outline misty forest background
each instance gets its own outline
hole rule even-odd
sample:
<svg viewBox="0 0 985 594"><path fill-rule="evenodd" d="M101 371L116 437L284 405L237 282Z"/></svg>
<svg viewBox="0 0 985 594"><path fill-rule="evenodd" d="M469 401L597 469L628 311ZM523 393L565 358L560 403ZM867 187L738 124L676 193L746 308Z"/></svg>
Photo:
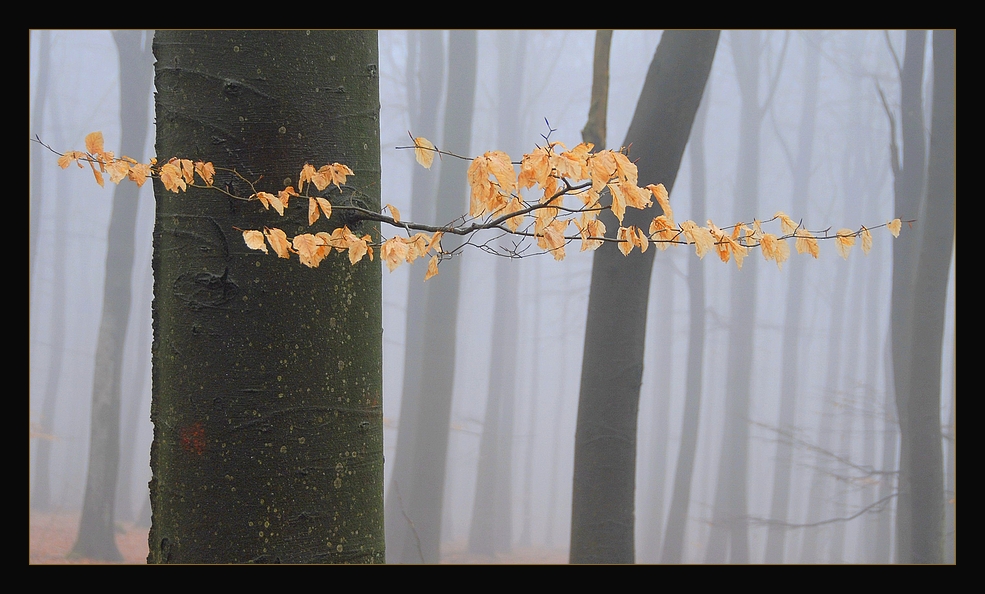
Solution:
<svg viewBox="0 0 985 594"><path fill-rule="evenodd" d="M746 422L745 516L751 561L878 563L893 560L894 499L899 437L891 375L890 308L894 239L878 228L868 257L856 246L847 261L837 255L833 242L821 242L819 260L794 253L781 270L754 253L741 272L710 255L695 265L693 247L657 253L651 284L640 406L636 488L636 560L661 561L682 437L689 345L702 339L700 418L680 562L718 561L710 546L724 434L732 300L736 275L756 275L750 393ZM543 254L510 261L470 248L462 255L454 344L408 344L408 322L427 262L384 272L384 402L388 560L411 562L388 539L401 502L392 492L407 362L421 349L454 349L453 392L446 459L430 462L445 465L440 531L442 551L466 549L477 532L477 481L484 429L497 431L495 480L478 491L506 490L494 514L506 542L471 548L496 553L518 548L567 551L570 532L574 439L592 260L573 242L563 263ZM712 219L720 227L786 212L812 230L882 224L905 213L895 213L890 122L879 89L898 123L904 31L722 32L703 101L670 198L676 221ZM40 198L30 272L30 484L32 509L66 512L81 509L86 479L95 353L100 321L113 190L96 186L89 171L59 170L55 155L31 148L31 192ZM571 148L581 142L590 102L595 31L479 31L469 156L504 149L515 161L550 136ZM448 49L448 32L380 31L382 202L397 206L403 219L436 224L411 201L414 184L430 184L431 201L446 157L427 173L414 162L408 130L443 148ZM108 150L121 152L120 57L109 31L32 31L30 35L30 133L60 151L82 149L87 132L102 130ZM149 523L150 383L153 197L150 183L139 191L133 252L132 293L122 380L121 447L116 513L117 521ZM615 31L611 47L606 147L618 148L625 137L661 31ZM946 558L954 561L955 265L951 257L940 381L947 506ZM739 163L755 165L756 212L737 212ZM740 116L751 86L759 108L755 142L740 138ZM923 84L925 135L930 133L933 70L928 33ZM691 332L693 274L703 278L703 329ZM141 160L153 156L153 98L149 88L142 96L150 124ZM781 533L779 557L766 555L771 528ZM789 485L782 507L774 493L779 476ZM463 174L459 212L466 213L468 194ZM915 239L914 231L905 225L897 243Z"/></svg>

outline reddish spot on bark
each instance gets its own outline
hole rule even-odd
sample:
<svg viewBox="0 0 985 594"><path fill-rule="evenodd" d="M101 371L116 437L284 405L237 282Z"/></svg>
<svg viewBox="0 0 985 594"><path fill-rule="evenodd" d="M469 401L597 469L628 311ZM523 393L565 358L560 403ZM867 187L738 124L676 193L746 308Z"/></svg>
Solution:
<svg viewBox="0 0 985 594"><path fill-rule="evenodd" d="M200 455L204 453L206 443L205 438L205 430L202 422L197 422L190 426L180 429L180 439L182 447L186 452L193 453Z"/></svg>

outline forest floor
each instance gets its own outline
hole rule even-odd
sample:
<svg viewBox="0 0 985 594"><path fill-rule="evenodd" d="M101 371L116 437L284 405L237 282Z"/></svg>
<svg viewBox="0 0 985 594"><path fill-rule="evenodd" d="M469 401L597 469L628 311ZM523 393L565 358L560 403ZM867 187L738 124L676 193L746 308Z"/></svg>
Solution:
<svg viewBox="0 0 985 594"><path fill-rule="evenodd" d="M105 564L106 562L89 559L69 559L68 555L75 542L79 523L79 513L58 513L48 514L31 511L29 523L29 564ZM566 564L568 559L567 550L551 550L535 548L518 548L510 553L491 556L468 554L466 543L451 543L443 547L441 564ZM148 553L148 528L130 524L117 524L116 543L124 559L120 564L145 564Z"/></svg>

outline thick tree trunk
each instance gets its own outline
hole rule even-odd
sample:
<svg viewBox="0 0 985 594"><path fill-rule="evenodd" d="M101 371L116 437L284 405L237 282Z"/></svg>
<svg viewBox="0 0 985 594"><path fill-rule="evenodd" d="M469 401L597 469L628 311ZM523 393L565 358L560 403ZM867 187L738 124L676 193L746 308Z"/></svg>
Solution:
<svg viewBox="0 0 985 594"><path fill-rule="evenodd" d="M383 494L381 270L379 260L351 264L344 255L332 254L315 270L247 248L239 229L282 228L289 236L308 231L306 209L293 205L281 219L255 201L242 202L202 188L175 195L155 181L153 401L154 440L152 448L150 563L288 562L293 563L380 562L384 560ZM324 193L334 204L354 203L378 210L380 176L378 43L375 31L159 31L154 39L158 159L174 157L209 160L255 182L255 191L275 192L297 182L303 164L346 163L355 173L341 192L331 185ZM248 197L253 190L240 179L220 171L214 184ZM380 239L377 224L348 220L351 230ZM338 213L327 221L328 231L340 224Z"/></svg>
<svg viewBox="0 0 985 594"><path fill-rule="evenodd" d="M131 284L139 188L133 183L121 183L115 188L109 232L102 314L96 349L90 432L89 457L85 496L77 541L72 550L73 555L106 560L122 560L115 543L114 508L118 474L120 437L121 386L124 349L131 304ZM142 48L143 31L120 31L113 33L119 53L122 133L120 153L141 160L148 128L147 98L151 88L151 55L149 42Z"/></svg>
<svg viewBox="0 0 985 594"><path fill-rule="evenodd" d="M647 305L654 250L623 256L614 243L607 243L594 253L575 441L570 559L572 563L630 563L634 562L635 483L637 415L642 372ZM665 31L651 63L624 146L633 145L631 156L637 163L642 183L662 183L671 191L705 85L719 37L719 31ZM623 224L646 228L658 209L627 211ZM606 225L616 229L617 223L611 214L604 213Z"/></svg>

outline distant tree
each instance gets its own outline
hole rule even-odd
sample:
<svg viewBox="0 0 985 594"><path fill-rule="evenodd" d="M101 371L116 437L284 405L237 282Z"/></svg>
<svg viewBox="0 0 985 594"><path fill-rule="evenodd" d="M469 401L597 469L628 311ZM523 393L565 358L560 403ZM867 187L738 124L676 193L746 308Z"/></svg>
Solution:
<svg viewBox="0 0 985 594"><path fill-rule="evenodd" d="M635 480L637 418L650 276L655 250L624 257L613 243L601 246L594 254L575 440L570 560L574 563L630 563L634 562ZM671 191L706 82L719 36L719 31L665 31L649 68L624 145L632 147L631 157L636 160L640 179L659 180ZM646 228L654 214L631 209L622 224ZM616 225L614 217L607 224Z"/></svg>
<svg viewBox="0 0 985 594"><path fill-rule="evenodd" d="M139 188L133 184L120 184L114 189L113 208L108 235L103 305L96 351L90 429L89 456L85 495L77 540L72 550L72 555L105 560L123 560L115 544L115 505L120 451L120 424L124 346L130 316L132 275ZM114 31L113 36L119 52L122 132L121 151L141 161L148 129L147 98L151 88L152 61L149 32L135 31Z"/></svg>
<svg viewBox="0 0 985 594"><path fill-rule="evenodd" d="M397 534L390 540L392 561L399 563L437 563L440 559L441 520L455 363L456 325L460 277L460 259L453 259L442 265L441 274L428 289L424 311L424 332L422 345L436 345L422 350L420 399L413 427L401 426L401 431L410 430L414 435L409 458L398 452L399 459L410 464L410 483L394 483L394 496L399 491L400 517L394 518ZM470 150L476 81L477 31L456 31L449 35L449 73L442 149L467 154ZM457 160L449 159L442 163L438 185L436 220L447 224L457 219L465 207L464 191L466 164ZM447 251L456 248L459 240L451 236L441 244ZM395 476L407 476L406 471L395 469Z"/></svg>

